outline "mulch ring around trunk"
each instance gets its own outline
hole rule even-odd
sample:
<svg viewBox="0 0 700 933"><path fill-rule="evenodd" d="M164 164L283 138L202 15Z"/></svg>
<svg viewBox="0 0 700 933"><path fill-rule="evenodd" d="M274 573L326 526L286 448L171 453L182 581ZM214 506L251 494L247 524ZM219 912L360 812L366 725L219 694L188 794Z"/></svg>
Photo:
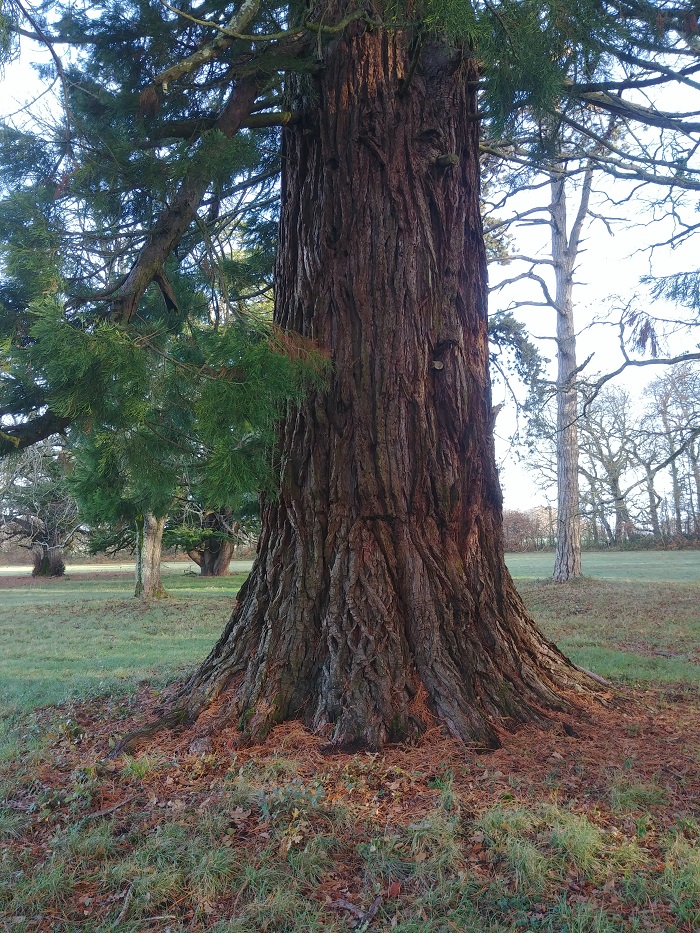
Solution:
<svg viewBox="0 0 700 933"><path fill-rule="evenodd" d="M33 759L23 755L5 768L4 883L12 900L0 917L8 929L210 930L225 918L233 930L408 930L491 929L688 931L700 920L700 697L697 691L681 688L623 690L621 703L522 729L508 737L500 749L483 755L433 730L415 747L393 746L377 752L327 754L325 738L309 734L298 721L277 726L262 745L239 747L235 730L208 731L216 711L190 728L147 736L133 756L108 757L120 735L139 727L159 710L163 699L145 688L121 711L116 702L87 703L41 713L35 721L46 742ZM284 894L299 912L293 926L276 918L275 905ZM56 868L55 891L46 882ZM607 924L592 924L596 910ZM587 911L590 923L573 923Z"/></svg>

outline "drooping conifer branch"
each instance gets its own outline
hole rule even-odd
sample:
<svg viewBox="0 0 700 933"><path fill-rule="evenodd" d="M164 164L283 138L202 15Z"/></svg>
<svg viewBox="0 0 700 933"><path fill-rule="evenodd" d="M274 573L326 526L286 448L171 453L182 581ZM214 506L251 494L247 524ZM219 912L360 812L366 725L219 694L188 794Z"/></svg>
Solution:
<svg viewBox="0 0 700 933"><path fill-rule="evenodd" d="M174 199L155 225L148 244L144 247L129 273L115 290L111 308L111 319L126 324L132 319L147 288L162 272L163 265L176 248L194 220L213 177L212 169L195 158ZM246 75L235 84L222 111L210 128L231 139L250 120L257 126L288 124L293 121L293 114L275 115L275 122L270 122L270 116L265 114L251 116L256 100L269 84L269 70L256 63L255 57L245 68ZM265 61L271 53L283 56L287 62L302 58L309 48L310 36L306 35L294 35L291 39L265 51Z"/></svg>
<svg viewBox="0 0 700 933"><path fill-rule="evenodd" d="M260 0L247 0L240 12L240 22L234 17L227 27L217 27L221 33L212 41L186 58L160 72L154 77L151 87L160 87L166 92L170 83L185 75L197 70L206 64L218 58L237 41L256 44L265 43L283 43L304 41L316 36L340 34L350 24L359 20L371 21L364 10L352 12L335 24L305 22L301 28L285 30L270 34L245 34L244 30L255 17Z"/></svg>
<svg viewBox="0 0 700 933"><path fill-rule="evenodd" d="M132 319L147 288L161 272L163 265L179 243L194 219L211 181L211 173L205 171L203 166L194 166L183 181L175 198L155 226L149 243L142 251L128 275L119 288L112 305L112 319L126 324ZM264 85L264 78L243 80L235 86L214 128L230 139L238 131Z"/></svg>

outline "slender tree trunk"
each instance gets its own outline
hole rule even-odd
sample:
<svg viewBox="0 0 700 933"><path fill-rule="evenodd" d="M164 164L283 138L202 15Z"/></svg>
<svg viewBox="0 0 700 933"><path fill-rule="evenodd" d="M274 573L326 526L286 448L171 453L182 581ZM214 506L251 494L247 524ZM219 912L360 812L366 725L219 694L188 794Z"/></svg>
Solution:
<svg viewBox="0 0 700 933"><path fill-rule="evenodd" d="M681 367L675 384L676 403L680 409L681 422L686 430L692 425L697 423L698 415L697 404L700 391L700 379L693 377L690 370L686 367ZM689 467L688 490L688 531L695 536L700 535L700 447L691 440L687 445L686 456Z"/></svg>
<svg viewBox="0 0 700 933"><path fill-rule="evenodd" d="M555 517L551 504L548 508L548 546L553 548L556 544L556 526Z"/></svg>
<svg viewBox="0 0 700 933"><path fill-rule="evenodd" d="M694 506L692 509L693 532L695 536L700 535L700 457L697 445L691 444L688 449L688 457L694 482L695 491L694 502Z"/></svg>
<svg viewBox="0 0 700 933"><path fill-rule="evenodd" d="M679 473L677 459L673 459L670 465L672 481L672 491L675 525L675 535L682 535L683 531L682 504L682 493ZM673 443L669 437L669 445ZM676 451L671 448L672 455Z"/></svg>
<svg viewBox="0 0 700 933"><path fill-rule="evenodd" d="M145 598L161 598L167 595L161 583L162 538L167 517L157 518L149 513L137 517L136 528L136 573L135 596Z"/></svg>
<svg viewBox="0 0 700 933"><path fill-rule="evenodd" d="M550 227L551 231L552 255L556 286L555 298L557 353L557 439L556 443L558 503L557 508L557 537L553 578L557 583L581 576L579 465L577 393L576 333L574 323L573 276L579 249L583 222L587 214L592 183L592 167L585 171L577 215L569 237L567 230L566 176L563 172L552 173L551 178Z"/></svg>
<svg viewBox="0 0 700 933"><path fill-rule="evenodd" d="M625 496L621 489L618 477L610 477L611 491L613 495L615 514L615 542L618 546L623 543L629 533L632 524Z"/></svg>
<svg viewBox="0 0 700 933"><path fill-rule="evenodd" d="M673 458L670 463L670 467L672 483L672 492L675 524L674 535L681 535L683 530L682 516L681 491L681 487L677 459L675 456L676 450L676 446L673 429L670 423L668 408L668 399L662 399L660 413L663 426L667 441L669 456Z"/></svg>
<svg viewBox="0 0 700 933"><path fill-rule="evenodd" d="M355 27L326 48L324 70L298 87L293 108L303 115L298 127L284 130L282 205L275 317L279 325L317 343L333 358L331 384L289 411L280 432L280 496L265 506L256 562L223 636L180 695L185 713L193 717L213 698L225 694L224 714L252 736L262 736L277 722L298 716L337 746L373 747L414 736L436 721L455 737L485 745L497 745L499 729L567 706L593 685L536 630L515 590L503 560L501 500L493 446L486 306L486 270L479 208L477 64L439 44L425 43L417 60L409 31Z"/></svg>
<svg viewBox="0 0 700 933"><path fill-rule="evenodd" d="M658 506L661 499L656 492L654 485L654 474L650 464L645 464L646 489L649 505L649 510L653 536L658 541L663 538L659 517Z"/></svg>
<svg viewBox="0 0 700 933"><path fill-rule="evenodd" d="M616 542L615 533L609 521L602 505L600 507L599 513L601 524L604 530L606 539L606 546L613 546Z"/></svg>

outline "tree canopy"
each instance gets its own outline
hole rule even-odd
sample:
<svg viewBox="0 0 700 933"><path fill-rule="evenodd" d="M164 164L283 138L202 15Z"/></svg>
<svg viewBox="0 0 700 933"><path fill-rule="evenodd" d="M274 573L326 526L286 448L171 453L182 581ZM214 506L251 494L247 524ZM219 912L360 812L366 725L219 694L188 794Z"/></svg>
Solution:
<svg viewBox="0 0 700 933"><path fill-rule="evenodd" d="M473 48L480 62L480 106L485 150L522 162L572 157L556 141L564 131L606 171L626 177L651 177L676 189L697 186L692 137L700 125L691 112L662 112L649 104L655 90L671 81L691 99L697 88L696 14L692 3L596 2L474 2L427 0L417 6L396 2L371 8L346 3L340 15L323 5L279 4L253 0L237 5L215 2L180 7L156 0L127 3L52 3L32 9L16 1L3 7L3 54L10 61L31 41L48 50L48 62L38 69L53 105L42 98L4 123L0 140L2 273L0 319L8 354L2 377L3 451L25 446L80 419L100 420L99 401L106 380L123 380L122 398L132 397L136 348L157 343L204 317L235 315L243 300L269 295L279 188L279 126L294 124L301 116L285 108L284 82L291 73L308 83L321 66L321 49L353 21L368 30L409 26L415 31L415 57L431 35ZM605 139L604 124L612 113L625 125L642 124L658 135L654 138L635 133ZM692 288L693 279L683 273L659 288ZM82 361L73 370L65 351L76 352ZM95 339L86 360L90 333Z"/></svg>

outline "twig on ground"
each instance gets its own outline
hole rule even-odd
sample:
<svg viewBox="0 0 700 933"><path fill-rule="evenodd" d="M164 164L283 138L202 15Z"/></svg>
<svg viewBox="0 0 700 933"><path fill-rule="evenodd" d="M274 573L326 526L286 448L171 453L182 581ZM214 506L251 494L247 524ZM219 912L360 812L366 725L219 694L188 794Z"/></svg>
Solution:
<svg viewBox="0 0 700 933"><path fill-rule="evenodd" d="M127 891L120 913L112 926L113 929L117 929L126 915L133 895L134 887L132 883Z"/></svg>
<svg viewBox="0 0 700 933"><path fill-rule="evenodd" d="M109 807L88 814L82 819L85 821L93 820L109 814L113 812L132 801L135 799L136 795L132 795Z"/></svg>
<svg viewBox="0 0 700 933"><path fill-rule="evenodd" d="M369 928L370 924L376 915L383 900L383 895L378 895L365 913L363 918L356 927L357 933L364 933Z"/></svg>
<svg viewBox="0 0 700 933"><path fill-rule="evenodd" d="M331 906L341 908L351 913L356 917L362 920L365 918L365 912L354 904L353 903L341 898L334 901Z"/></svg>
<svg viewBox="0 0 700 933"><path fill-rule="evenodd" d="M590 677L595 681L609 688L613 688L614 686L612 682L595 673L576 664L574 664L574 668Z"/></svg>

